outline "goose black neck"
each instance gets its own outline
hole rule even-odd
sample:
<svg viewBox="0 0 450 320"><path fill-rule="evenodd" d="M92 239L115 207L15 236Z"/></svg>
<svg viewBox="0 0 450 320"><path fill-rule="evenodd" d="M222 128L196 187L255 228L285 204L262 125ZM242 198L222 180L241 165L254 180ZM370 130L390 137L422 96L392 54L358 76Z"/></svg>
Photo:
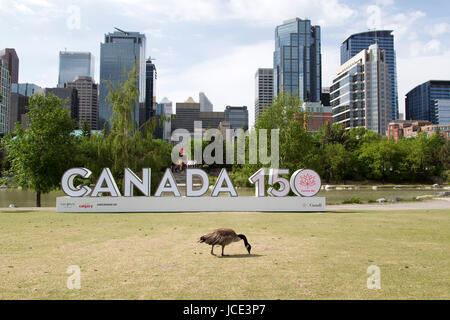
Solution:
<svg viewBox="0 0 450 320"><path fill-rule="evenodd" d="M242 234L238 234L238 238L239 237L243 240L245 245L248 245L248 242L246 236Z"/></svg>

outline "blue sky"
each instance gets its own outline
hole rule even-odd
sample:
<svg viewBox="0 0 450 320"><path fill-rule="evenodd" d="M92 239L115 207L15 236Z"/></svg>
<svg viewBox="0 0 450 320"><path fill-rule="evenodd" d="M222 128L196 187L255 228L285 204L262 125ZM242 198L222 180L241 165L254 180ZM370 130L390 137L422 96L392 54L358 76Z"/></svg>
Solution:
<svg viewBox="0 0 450 320"><path fill-rule="evenodd" d="M422 1L378 0L367 1L333 0L278 0L77 0L0 0L0 48L9 47L16 48L20 59L20 82L30 82L45 87L56 86L58 75L58 52L65 49L72 51L91 51L96 58L96 81L98 81L100 48L105 33L112 32L114 27L145 33L147 37L147 54L155 58L158 74L156 93L158 102L166 95L172 102L182 102L190 95L197 101L199 91L205 92L217 111L222 111L226 105L248 105L253 123L254 101L254 75L257 67L272 67L272 57L274 46L274 28L284 20L296 17L309 19L322 27L323 86L330 86L339 65L339 48L341 43L349 34L375 28L394 30L397 61L400 112L404 112L404 94L415 86L430 79L450 79L450 2L434 0Z"/></svg>

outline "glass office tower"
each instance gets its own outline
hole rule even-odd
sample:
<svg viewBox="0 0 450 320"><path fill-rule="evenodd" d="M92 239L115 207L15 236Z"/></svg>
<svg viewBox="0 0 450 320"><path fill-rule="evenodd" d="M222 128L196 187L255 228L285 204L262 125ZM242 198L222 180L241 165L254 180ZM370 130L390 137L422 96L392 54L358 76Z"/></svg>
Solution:
<svg viewBox="0 0 450 320"><path fill-rule="evenodd" d="M99 113L99 128L102 129L105 122L109 123L112 112L112 108L106 100L109 91L108 84L104 81L111 81L116 88L119 83L127 80L127 74L136 64L136 69L138 73L138 80L139 96L134 109L133 118L139 125L139 107L145 105L146 87L146 39L145 35L137 32L128 32L117 29L119 31L105 35L105 42L101 43L100 54L100 78Z"/></svg>
<svg viewBox="0 0 450 320"><path fill-rule="evenodd" d="M321 34L319 26L311 26L311 21L297 18L285 21L282 25L276 27L275 34L274 68L273 72L274 76L274 97L278 95L283 89L292 94L298 93L302 101L315 102L319 102L321 93Z"/></svg>
<svg viewBox="0 0 450 320"><path fill-rule="evenodd" d="M386 51L386 61L388 65L388 69L391 79L392 113L392 119L395 120L399 118L398 103L397 72L396 71L396 57L394 43L394 37L392 30L381 30L377 31L371 31L354 34L348 37L341 45L341 65L345 63L364 49L368 49L370 45L377 43L380 49Z"/></svg>
<svg viewBox="0 0 450 320"><path fill-rule="evenodd" d="M59 53L59 71L58 88L64 88L64 84L69 82L73 82L77 76L86 76L94 78L94 70L95 58L91 53L87 52L73 52L65 51Z"/></svg>
<svg viewBox="0 0 450 320"><path fill-rule="evenodd" d="M141 108L140 125L144 124L148 120L154 116L154 108L156 104L155 90L155 86L157 75L157 73L155 65L149 57L146 62L146 88L145 103L145 107Z"/></svg>
<svg viewBox="0 0 450 320"><path fill-rule="evenodd" d="M439 117L439 111L444 109L439 109L437 102L440 100L446 100L450 99L450 81L445 81L431 80L416 87L407 93L405 101L406 120L427 120L435 124L441 124Z"/></svg>

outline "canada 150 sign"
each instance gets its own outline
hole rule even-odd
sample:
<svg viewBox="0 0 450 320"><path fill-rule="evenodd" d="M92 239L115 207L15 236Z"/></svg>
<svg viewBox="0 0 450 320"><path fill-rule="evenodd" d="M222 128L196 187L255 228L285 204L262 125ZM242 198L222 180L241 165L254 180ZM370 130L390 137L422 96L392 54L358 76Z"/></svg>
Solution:
<svg viewBox="0 0 450 320"><path fill-rule="evenodd" d="M62 189L68 197L58 197L57 202L57 211L68 212L156 212L189 211L325 211L325 198L314 197L321 189L321 179L315 171L307 169L296 170L289 178L289 169L266 169L262 168L250 177L249 181L255 185L255 197L239 197L226 169L222 169L214 186L209 186L209 178L206 172L200 169L186 169L186 196L181 195L175 179L170 169L166 170L155 193L151 197L151 168L142 168L142 178L138 177L134 172L127 168L124 171L123 196L120 191L114 178L109 168L103 169L93 189L85 185L75 186L75 178L88 179L92 173L88 168L72 168L64 173L61 181ZM144 196L138 197L133 196L134 188L138 189ZM194 189L194 177L200 178L201 183L196 184ZM232 197L219 197L220 194L227 194ZM210 197L203 197L211 189ZM269 186L266 192L266 174ZM296 196L288 197L291 190ZM171 194L175 197L161 196L164 194Z"/></svg>

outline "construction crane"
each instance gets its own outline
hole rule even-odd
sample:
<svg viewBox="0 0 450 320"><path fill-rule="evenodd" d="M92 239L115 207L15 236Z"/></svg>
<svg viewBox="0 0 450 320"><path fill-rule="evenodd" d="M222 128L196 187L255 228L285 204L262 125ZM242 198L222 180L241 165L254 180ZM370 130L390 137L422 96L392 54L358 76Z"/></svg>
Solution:
<svg viewBox="0 0 450 320"><path fill-rule="evenodd" d="M126 35L131 35L129 33L120 29L116 27L113 28L120 32L124 33Z"/></svg>

